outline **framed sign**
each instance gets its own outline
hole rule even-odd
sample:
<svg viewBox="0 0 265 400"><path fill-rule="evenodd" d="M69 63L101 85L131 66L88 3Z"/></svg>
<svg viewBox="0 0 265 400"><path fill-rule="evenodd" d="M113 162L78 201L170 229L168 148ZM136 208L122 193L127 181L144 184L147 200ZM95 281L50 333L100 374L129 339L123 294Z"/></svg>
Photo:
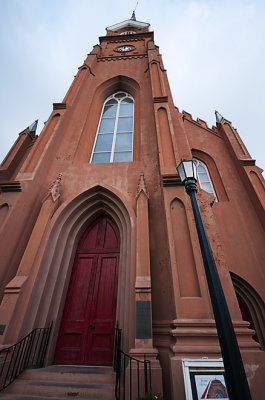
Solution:
<svg viewBox="0 0 265 400"><path fill-rule="evenodd" d="M186 399L189 400L220 399L229 400L226 384L223 364L222 359L182 359L183 366L184 382L185 385Z"/></svg>

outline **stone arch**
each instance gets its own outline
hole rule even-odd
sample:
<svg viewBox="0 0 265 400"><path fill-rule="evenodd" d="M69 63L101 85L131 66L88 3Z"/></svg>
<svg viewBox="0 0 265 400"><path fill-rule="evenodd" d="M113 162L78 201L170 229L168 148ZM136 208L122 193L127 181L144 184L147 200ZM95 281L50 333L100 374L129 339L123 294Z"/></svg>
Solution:
<svg viewBox="0 0 265 400"><path fill-rule="evenodd" d="M141 109L140 98L140 86L138 82L128 76L118 75L101 83L96 89L93 96L89 110L86 123L83 129L83 134L76 157L80 160L87 162L90 160L93 147L103 104L108 97L118 91L124 91L130 94L134 99L134 139L133 150L134 148L133 160L140 160L140 113Z"/></svg>
<svg viewBox="0 0 265 400"><path fill-rule="evenodd" d="M260 296L255 290L249 283L239 276L231 272L231 277L234 287L236 294L242 299L248 310L251 318L253 322L254 327L258 341L264 351L265 349L265 306L264 302Z"/></svg>
<svg viewBox="0 0 265 400"><path fill-rule="evenodd" d="M52 320L54 324L48 354L48 363L52 361L61 319L71 274L77 244L83 232L98 216L104 213L116 223L120 232L120 262L118 282L117 319L124 332L129 332L130 319L129 321L131 298L134 294L135 264L133 260L134 252L130 250L135 244L134 232L131 228L135 226L133 209L125 205L127 201L121 200L122 197L109 188L101 186L96 186L72 198L66 203L62 204L52 217L50 229L46 236L45 248L31 296L30 305L24 319L23 325L27 326L30 322L35 326L44 326ZM129 343L129 334L127 341L123 346L128 347Z"/></svg>
<svg viewBox="0 0 265 400"><path fill-rule="evenodd" d="M139 94L140 87L137 81L127 76L122 75L118 75L112 78L111 78L99 85L95 92L94 97L94 98L98 96L100 97L102 104L106 99L107 97L116 92L121 90L127 92L132 95L135 100Z"/></svg>
<svg viewBox="0 0 265 400"><path fill-rule="evenodd" d="M227 201L229 200L223 182L216 164L213 158L208 154L200 150L196 149L192 149L191 151L193 156L198 159L205 163L208 169L218 200L219 201Z"/></svg>

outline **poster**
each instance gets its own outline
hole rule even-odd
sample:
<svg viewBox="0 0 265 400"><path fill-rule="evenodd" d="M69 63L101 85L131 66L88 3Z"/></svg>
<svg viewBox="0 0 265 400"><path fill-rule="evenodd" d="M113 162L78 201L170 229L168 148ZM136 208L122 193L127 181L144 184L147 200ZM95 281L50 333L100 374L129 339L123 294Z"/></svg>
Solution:
<svg viewBox="0 0 265 400"><path fill-rule="evenodd" d="M190 371L190 375L192 394L194 400L217 399L229 400L226 385L224 374L222 371L213 371L207 370L209 371Z"/></svg>

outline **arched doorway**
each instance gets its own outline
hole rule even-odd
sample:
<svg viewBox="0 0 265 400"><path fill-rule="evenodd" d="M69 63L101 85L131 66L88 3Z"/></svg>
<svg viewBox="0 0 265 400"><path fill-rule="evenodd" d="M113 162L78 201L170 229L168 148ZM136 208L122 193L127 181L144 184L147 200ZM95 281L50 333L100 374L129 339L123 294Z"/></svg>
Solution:
<svg viewBox="0 0 265 400"><path fill-rule="evenodd" d="M118 271L120 244L119 231L115 223L105 215L101 215L84 232L78 244L70 281L56 347L54 364L77 364L100 365L111 365L113 360L113 352L116 312L117 290Z"/></svg>

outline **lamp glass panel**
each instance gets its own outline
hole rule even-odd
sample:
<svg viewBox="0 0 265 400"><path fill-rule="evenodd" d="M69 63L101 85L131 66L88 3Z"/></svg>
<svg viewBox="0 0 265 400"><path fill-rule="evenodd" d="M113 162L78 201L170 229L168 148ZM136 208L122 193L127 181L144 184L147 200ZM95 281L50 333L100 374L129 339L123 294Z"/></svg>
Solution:
<svg viewBox="0 0 265 400"><path fill-rule="evenodd" d="M184 169L183 162L181 162L177 167L178 172L181 180L183 182L185 179L186 178Z"/></svg>
<svg viewBox="0 0 265 400"><path fill-rule="evenodd" d="M186 178L192 178L194 177L193 162L191 161L183 161L183 163L185 171Z"/></svg>
<svg viewBox="0 0 265 400"><path fill-rule="evenodd" d="M196 164L193 160L192 162L193 166L193 177L197 180L198 173Z"/></svg>

